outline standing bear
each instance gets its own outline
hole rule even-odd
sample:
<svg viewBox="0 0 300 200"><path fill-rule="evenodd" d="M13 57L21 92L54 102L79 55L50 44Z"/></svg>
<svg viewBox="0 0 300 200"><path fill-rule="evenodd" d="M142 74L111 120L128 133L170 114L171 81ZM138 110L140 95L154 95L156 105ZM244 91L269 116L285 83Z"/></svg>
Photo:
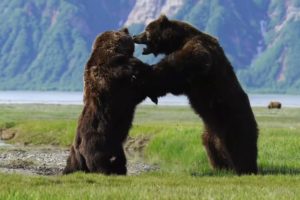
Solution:
<svg viewBox="0 0 300 200"><path fill-rule="evenodd" d="M127 174L126 159L123 148L123 143L127 136L132 122L136 105L146 98L144 87L150 77L151 71L151 67L143 63L133 56L134 50L134 43L126 28L119 31L109 31L104 33L97 37L94 43L92 53L85 67L84 78L84 107L78 122L77 133L68 158L66 167L62 173L67 174L75 171L96 172L107 174ZM152 101L158 101L154 97Z"/></svg>
<svg viewBox="0 0 300 200"><path fill-rule="evenodd" d="M192 26L186 23L169 19L163 15L158 19L150 23L146 28L144 32L134 37L134 41L139 44L146 44L142 54L167 54L164 58L154 66L154 74L152 84L152 91L155 91L157 96L162 96L169 92L176 95L183 94L187 96L192 107L197 114L203 119L205 127L205 131L203 135L203 143L206 149L211 164L214 168L234 170L238 174L246 174L257 173L257 148L258 130L256 121L249 102L247 94L243 90L235 74L232 66L226 57L224 51L215 38L198 30Z"/></svg>

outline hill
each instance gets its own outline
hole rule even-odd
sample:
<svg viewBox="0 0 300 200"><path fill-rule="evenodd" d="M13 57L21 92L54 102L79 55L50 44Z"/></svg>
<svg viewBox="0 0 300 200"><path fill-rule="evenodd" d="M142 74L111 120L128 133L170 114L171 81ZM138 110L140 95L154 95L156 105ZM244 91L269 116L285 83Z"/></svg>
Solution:
<svg viewBox="0 0 300 200"><path fill-rule="evenodd" d="M1 82L0 89L5 90L81 90L83 69L85 63L89 55L92 43L96 35L106 30L117 29L123 26L128 26L133 34L141 31L147 23L163 13L167 14L170 18L187 21L200 29L217 37L224 48L227 55L234 66L240 80L248 92L283 93L300 93L300 59L298 55L300 51L300 43L298 39L300 34L300 0L248 0L244 1L234 0L133 0L126 1L122 0L114 0L110 1L100 0L79 1L69 0L62 1L56 0L47 1L43 0L1 0L0 5L1 10L0 17L1 22L0 39L0 78ZM145 61L152 63L158 60L151 57L142 57L138 48L136 54Z"/></svg>

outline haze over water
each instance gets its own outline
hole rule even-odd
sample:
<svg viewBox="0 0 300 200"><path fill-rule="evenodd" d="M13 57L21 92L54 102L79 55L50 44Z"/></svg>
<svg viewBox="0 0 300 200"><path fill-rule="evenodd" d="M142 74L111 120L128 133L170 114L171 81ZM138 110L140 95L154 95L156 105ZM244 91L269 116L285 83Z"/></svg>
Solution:
<svg viewBox="0 0 300 200"><path fill-rule="evenodd" d="M82 92L61 92L53 91L55 92L26 91L0 91L0 104L51 104L74 105L81 105L83 104L82 100L83 96ZM284 107L300 107L300 95L293 95L271 94L248 94L251 105L257 107L266 107L270 101L280 101ZM188 106L189 104L187 98L184 96L179 96L167 95L167 96L159 98L158 105L169 105ZM154 105L148 98L141 104L146 105Z"/></svg>

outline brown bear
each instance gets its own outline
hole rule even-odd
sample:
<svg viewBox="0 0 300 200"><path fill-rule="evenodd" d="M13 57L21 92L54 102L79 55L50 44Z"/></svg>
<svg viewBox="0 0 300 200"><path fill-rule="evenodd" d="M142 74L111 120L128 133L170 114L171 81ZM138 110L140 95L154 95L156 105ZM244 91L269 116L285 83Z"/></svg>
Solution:
<svg viewBox="0 0 300 200"><path fill-rule="evenodd" d="M257 173L257 148L258 130L256 121L249 102L247 94L243 90L235 74L232 66L219 43L216 39L209 35L198 30L187 23L169 19L163 15L158 19L153 21L146 27L144 32L134 37L134 41L139 44L146 44L143 54L165 54L166 56L154 66L154 74L152 82L153 91L155 91L157 96L162 96L169 92L176 95L181 94L187 95L190 103L195 112L203 119L205 126L205 130L203 136L203 142L209 157L210 162L214 168L234 170L238 174L244 174Z"/></svg>
<svg viewBox="0 0 300 200"><path fill-rule="evenodd" d="M275 109L273 108L277 109L281 109L282 105L280 102L276 101L271 101L268 105L268 109Z"/></svg>
<svg viewBox="0 0 300 200"><path fill-rule="evenodd" d="M127 172L126 163L126 159L123 148L123 143L127 136L132 122L136 105L147 97L143 88L150 76L151 67L143 63L133 56L134 48L134 43L126 28L119 31L107 31L97 37L94 43L91 55L85 67L84 78L84 107L78 122L77 133L68 158L66 167L62 173L67 174L75 171L96 172L107 174L120 174L125 175ZM152 98L153 102L158 99Z"/></svg>

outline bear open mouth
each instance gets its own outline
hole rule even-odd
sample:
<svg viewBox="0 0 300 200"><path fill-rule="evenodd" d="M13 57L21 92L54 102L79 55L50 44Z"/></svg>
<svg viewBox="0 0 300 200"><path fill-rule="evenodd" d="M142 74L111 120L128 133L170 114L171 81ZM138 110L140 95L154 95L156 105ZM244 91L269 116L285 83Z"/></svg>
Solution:
<svg viewBox="0 0 300 200"><path fill-rule="evenodd" d="M147 45L147 47L143 48L143 50L142 54L145 55L151 54L152 52L151 47L150 49Z"/></svg>

